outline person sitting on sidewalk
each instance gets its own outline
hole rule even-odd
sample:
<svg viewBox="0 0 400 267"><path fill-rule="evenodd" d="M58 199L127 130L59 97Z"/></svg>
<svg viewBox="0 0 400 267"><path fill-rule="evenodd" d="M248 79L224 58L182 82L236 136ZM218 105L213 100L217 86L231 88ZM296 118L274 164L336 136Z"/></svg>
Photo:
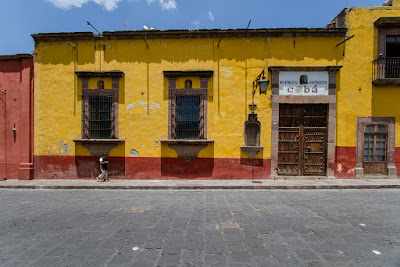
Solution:
<svg viewBox="0 0 400 267"><path fill-rule="evenodd" d="M110 163L107 161L107 153L103 153L102 158L101 156L99 160L100 164L100 167L101 173L97 178L97 182L102 182L109 181L108 176L108 165L106 164Z"/></svg>

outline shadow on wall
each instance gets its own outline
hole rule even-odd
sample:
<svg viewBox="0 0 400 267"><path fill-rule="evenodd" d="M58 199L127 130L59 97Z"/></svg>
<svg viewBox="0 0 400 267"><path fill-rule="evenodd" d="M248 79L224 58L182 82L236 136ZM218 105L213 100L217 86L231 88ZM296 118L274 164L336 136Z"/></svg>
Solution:
<svg viewBox="0 0 400 267"><path fill-rule="evenodd" d="M110 63L115 61L119 63L151 63L159 64L163 62L168 62L178 64L186 62L191 60L199 62L203 62L216 61L220 59L239 61L243 62L248 59L257 59L263 61L266 53L269 53L268 57L277 60L298 60L300 61L308 59L318 60L337 61L342 58L342 50L337 48L335 45L343 40L343 37L329 37L323 38L299 37L272 37L268 39L264 38L237 38L229 39L223 38L219 47L215 39L210 38L202 39L194 39L189 42L181 39L175 40L158 39L154 40L150 39L147 40L149 49L143 39L131 40L108 40L104 42L97 42L93 40L73 42L74 48L67 43L60 42L56 44L52 43L50 45L44 42L40 43L37 47L38 54L35 59L36 63L56 65L59 64L68 65L76 61L78 65L95 64L97 55L104 58L105 63Z"/></svg>
<svg viewBox="0 0 400 267"><path fill-rule="evenodd" d="M201 158L193 159L188 162L184 159L174 158L170 157L170 151L171 149L167 146L161 146L161 156L162 154L161 163L161 175L165 177L184 178L189 179L193 179L209 177L213 176L214 164L214 145L210 144L207 148L207 155L211 155L211 157L205 158Z"/></svg>
<svg viewBox="0 0 400 267"><path fill-rule="evenodd" d="M263 155L263 150L260 151L257 155L258 158L256 158L252 159L247 157L246 153L241 150L240 155L240 164L243 165L251 166L256 167L262 167L264 166Z"/></svg>
<svg viewBox="0 0 400 267"><path fill-rule="evenodd" d="M100 173L100 166L98 157L86 156L75 156L75 164L77 172L77 178L96 178ZM109 177L112 178L121 179L125 178L126 172L126 165L125 161L126 161L124 156L111 156L107 158L109 162L108 167ZM122 147L117 150L125 151L125 144L121 145ZM74 154L78 154L77 148L76 150Z"/></svg>

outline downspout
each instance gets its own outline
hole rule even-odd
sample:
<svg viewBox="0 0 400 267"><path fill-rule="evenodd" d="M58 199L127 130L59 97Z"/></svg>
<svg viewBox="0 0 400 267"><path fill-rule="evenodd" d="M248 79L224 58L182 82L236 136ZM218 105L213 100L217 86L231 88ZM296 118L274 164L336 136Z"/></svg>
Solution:
<svg viewBox="0 0 400 267"><path fill-rule="evenodd" d="M4 103L5 109L4 118L5 116L4 128L4 132L5 142L4 149L5 161L4 159L5 165L5 178L0 180L7 180L8 175L7 168L8 170L7 161L7 128L6 130L7 122L7 108L6 104L7 100L6 95L6 90L2 91L0 91L0 93L4 95L5 97Z"/></svg>

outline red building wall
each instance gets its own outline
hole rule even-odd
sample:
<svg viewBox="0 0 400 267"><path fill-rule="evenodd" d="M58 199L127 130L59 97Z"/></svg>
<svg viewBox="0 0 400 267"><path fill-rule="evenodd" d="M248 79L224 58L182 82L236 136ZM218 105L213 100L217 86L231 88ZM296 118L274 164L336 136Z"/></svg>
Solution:
<svg viewBox="0 0 400 267"><path fill-rule="evenodd" d="M0 179L33 179L33 79L34 75L33 68L33 59L31 55L27 54L20 54L9 56L0 56Z"/></svg>

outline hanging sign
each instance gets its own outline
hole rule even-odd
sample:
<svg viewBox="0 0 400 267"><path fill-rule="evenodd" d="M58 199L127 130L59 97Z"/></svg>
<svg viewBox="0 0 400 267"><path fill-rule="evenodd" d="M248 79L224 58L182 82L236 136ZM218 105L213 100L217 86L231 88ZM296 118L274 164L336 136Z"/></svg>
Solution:
<svg viewBox="0 0 400 267"><path fill-rule="evenodd" d="M279 95L299 95L306 96L325 95L329 95L329 76L328 72L323 71L319 72L308 72L286 71L279 71Z"/></svg>

